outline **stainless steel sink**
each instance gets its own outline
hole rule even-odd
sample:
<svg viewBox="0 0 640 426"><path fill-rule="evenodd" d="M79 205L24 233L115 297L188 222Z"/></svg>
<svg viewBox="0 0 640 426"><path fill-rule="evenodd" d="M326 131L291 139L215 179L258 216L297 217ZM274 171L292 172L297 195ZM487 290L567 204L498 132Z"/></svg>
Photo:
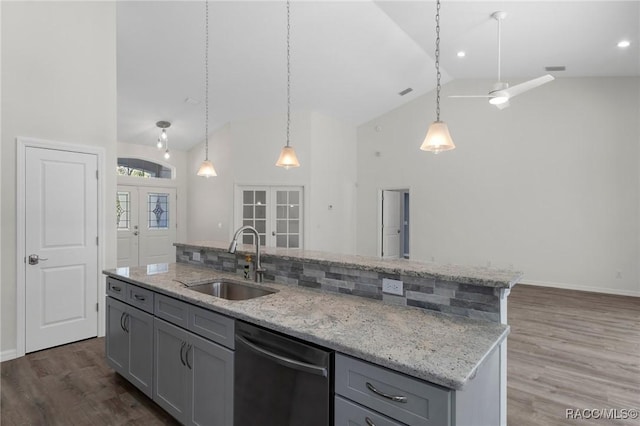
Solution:
<svg viewBox="0 0 640 426"><path fill-rule="evenodd" d="M276 291L268 289L251 286L238 282L227 280L216 280L211 282L190 286L187 288L205 294L229 300L247 300L275 293Z"/></svg>

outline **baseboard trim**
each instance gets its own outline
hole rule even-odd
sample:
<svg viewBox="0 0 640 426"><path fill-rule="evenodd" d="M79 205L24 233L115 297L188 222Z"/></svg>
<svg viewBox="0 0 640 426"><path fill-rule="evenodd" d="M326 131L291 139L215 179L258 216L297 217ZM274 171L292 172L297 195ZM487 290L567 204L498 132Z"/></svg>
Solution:
<svg viewBox="0 0 640 426"><path fill-rule="evenodd" d="M531 280L529 280L518 283L518 285L527 285L557 288L562 289L583 291L588 292L600 293L624 296L640 297L640 291L632 291L622 290L600 287L592 287L572 284L551 282Z"/></svg>
<svg viewBox="0 0 640 426"><path fill-rule="evenodd" d="M9 349L11 350L7 350L0 352L0 362L2 362L10 360L17 358L17 350L15 349Z"/></svg>

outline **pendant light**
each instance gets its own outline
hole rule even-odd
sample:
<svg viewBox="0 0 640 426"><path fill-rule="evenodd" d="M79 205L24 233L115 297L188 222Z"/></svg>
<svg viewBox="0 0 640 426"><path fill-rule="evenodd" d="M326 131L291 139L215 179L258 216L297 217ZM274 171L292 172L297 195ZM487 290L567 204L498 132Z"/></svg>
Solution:
<svg viewBox="0 0 640 426"><path fill-rule="evenodd" d="M440 152L454 149L455 147L449 132L447 123L440 121L440 105L441 77L439 60L440 54L440 0L437 0L436 7L436 40L435 61L437 80L436 93L436 121L430 125L425 138L420 148L421 150L430 151L437 155Z"/></svg>
<svg viewBox="0 0 640 426"><path fill-rule="evenodd" d="M156 126L162 130L159 136L157 141L157 145L156 145L158 149L162 149L166 144L168 140L168 136L166 132L166 129L170 127L171 123L167 121L157 121Z"/></svg>
<svg viewBox="0 0 640 426"><path fill-rule="evenodd" d="M291 75L290 66L290 2L287 0L286 4L287 12L287 35L286 39L287 51L287 116L286 139L286 144L283 148L275 165L287 169L294 167L300 167L295 151L290 145L290 106L291 102L290 97L290 79Z"/></svg>
<svg viewBox="0 0 640 426"><path fill-rule="evenodd" d="M197 175L208 178L210 177L217 176L217 174L212 163L208 157L209 149L208 145L209 141L208 122L209 111L208 110L209 75L208 59L209 51L209 5L207 0L205 3L205 159L200 166Z"/></svg>

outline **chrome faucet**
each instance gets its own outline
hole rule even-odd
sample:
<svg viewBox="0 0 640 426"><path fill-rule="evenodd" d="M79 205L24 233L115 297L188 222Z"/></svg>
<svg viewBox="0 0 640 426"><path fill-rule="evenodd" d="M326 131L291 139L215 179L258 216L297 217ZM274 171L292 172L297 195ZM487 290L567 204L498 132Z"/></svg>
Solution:
<svg viewBox="0 0 640 426"><path fill-rule="evenodd" d="M262 268L260 260L260 237L258 231L254 227L250 226L241 226L235 233L228 250L229 253L234 254L236 253L237 243L238 238L243 232L248 231L252 232L255 236L256 249L256 253L254 261L254 270L255 282L259 282L259 283L263 281L263 275L266 269Z"/></svg>

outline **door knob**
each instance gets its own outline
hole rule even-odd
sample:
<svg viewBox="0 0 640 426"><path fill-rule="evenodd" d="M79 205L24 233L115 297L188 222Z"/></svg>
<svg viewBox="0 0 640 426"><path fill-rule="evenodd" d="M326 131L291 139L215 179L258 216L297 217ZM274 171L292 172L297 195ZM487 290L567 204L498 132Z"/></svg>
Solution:
<svg viewBox="0 0 640 426"><path fill-rule="evenodd" d="M39 261L45 261L49 259L47 258L41 258L36 254L32 254L28 256L28 261L30 265L35 265L39 263Z"/></svg>
<svg viewBox="0 0 640 426"><path fill-rule="evenodd" d="M133 234L134 236L138 236L139 235L139 231L134 231Z"/></svg>

